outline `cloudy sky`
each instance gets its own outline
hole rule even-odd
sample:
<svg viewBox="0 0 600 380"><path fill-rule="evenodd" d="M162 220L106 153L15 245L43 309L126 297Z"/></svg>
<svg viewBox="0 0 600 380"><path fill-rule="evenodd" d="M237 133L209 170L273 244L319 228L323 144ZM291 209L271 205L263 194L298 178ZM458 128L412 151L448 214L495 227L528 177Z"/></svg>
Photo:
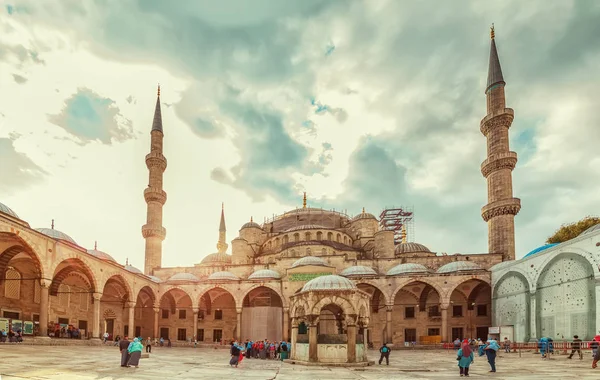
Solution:
<svg viewBox="0 0 600 380"><path fill-rule="evenodd" d="M599 212L600 164L600 115L598 111L600 10L599 1L378 1L261 0L179 1L40 1L0 0L0 199L34 227L50 227L50 222L88 249L98 240L98 248L143 269L144 240L141 235L146 206L142 194L149 180L143 157L147 154L157 86L160 82L167 168L164 179L168 200L164 209L164 266L191 265L215 251L221 202L225 202L229 241L252 215L256 221L301 205L302 192L307 191L310 205L359 213L362 207L375 214L392 205L415 207L415 240L438 252L482 253L487 251L487 228L479 213L486 200L486 183L478 168L485 157L485 139L479 130L479 121L486 114L484 94L489 52L489 26L495 22L497 43L506 84L507 105L516 111L511 131L511 147L520 157L514 173L514 195L522 199L522 209L516 220L517 258L540 245L559 225Z"/></svg>

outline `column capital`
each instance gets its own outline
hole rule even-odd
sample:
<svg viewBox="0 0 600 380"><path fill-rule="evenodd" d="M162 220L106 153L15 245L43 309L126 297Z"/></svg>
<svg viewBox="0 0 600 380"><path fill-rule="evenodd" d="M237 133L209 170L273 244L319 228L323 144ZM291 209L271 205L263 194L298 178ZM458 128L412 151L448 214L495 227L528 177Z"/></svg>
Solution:
<svg viewBox="0 0 600 380"><path fill-rule="evenodd" d="M394 305L393 304L391 305L386 305L386 311L388 312L392 312L393 310Z"/></svg>
<svg viewBox="0 0 600 380"><path fill-rule="evenodd" d="M199 308L192 308L193 314L198 314L199 312Z"/></svg>
<svg viewBox="0 0 600 380"><path fill-rule="evenodd" d="M236 310L237 314L241 314L243 309L244 308L236 308Z"/></svg>
<svg viewBox="0 0 600 380"><path fill-rule="evenodd" d="M157 315L160 311L160 308L156 307L154 307L153 310Z"/></svg>
<svg viewBox="0 0 600 380"><path fill-rule="evenodd" d="M131 301L127 301L126 303L125 301L125 305L129 308L135 308L136 304L135 302Z"/></svg>
<svg viewBox="0 0 600 380"><path fill-rule="evenodd" d="M93 292L95 293L92 293L92 296L94 300L99 301L102 297L102 293L97 292Z"/></svg>
<svg viewBox="0 0 600 380"><path fill-rule="evenodd" d="M52 280L48 279L41 278L40 281L40 286L43 288L49 288L51 286L52 282Z"/></svg>

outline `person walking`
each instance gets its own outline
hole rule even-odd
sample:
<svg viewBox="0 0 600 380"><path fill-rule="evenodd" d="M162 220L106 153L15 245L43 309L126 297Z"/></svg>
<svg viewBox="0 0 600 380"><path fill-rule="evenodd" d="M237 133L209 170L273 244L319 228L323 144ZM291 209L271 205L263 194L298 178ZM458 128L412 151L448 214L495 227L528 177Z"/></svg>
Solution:
<svg viewBox="0 0 600 380"><path fill-rule="evenodd" d="M391 351L389 347L388 348L386 343L384 343L380 349L380 354L379 365L381 365L384 358L385 358L386 362L386 365L389 365L389 356Z"/></svg>
<svg viewBox="0 0 600 380"><path fill-rule="evenodd" d="M152 343L152 341L150 337L148 337L146 341L146 353L151 353Z"/></svg>
<svg viewBox="0 0 600 380"><path fill-rule="evenodd" d="M506 337L505 336L503 343L505 353L510 353L511 343L511 341Z"/></svg>
<svg viewBox="0 0 600 380"><path fill-rule="evenodd" d="M485 350L486 355L491 368L492 369L488 372L496 373L496 369L495 362L498 349L499 351L499 346L497 342L493 339L489 339L486 346L484 350Z"/></svg>
<svg viewBox="0 0 600 380"><path fill-rule="evenodd" d="M468 340L464 340L461 349L458 350L457 357L459 369L460 376L469 377L469 369L470 365L474 362L474 354Z"/></svg>
<svg viewBox="0 0 600 380"><path fill-rule="evenodd" d="M130 341L129 341L127 336L126 335L123 339L119 340L119 348L121 355L121 367L127 367L127 363L129 359L128 346L129 348Z"/></svg>
<svg viewBox="0 0 600 380"><path fill-rule="evenodd" d="M574 335L572 344L571 345L572 350L571 353L568 357L568 359L572 359L573 355L577 352L579 356L580 360L582 360L583 356L581 350L581 346L582 340L578 338L578 335Z"/></svg>

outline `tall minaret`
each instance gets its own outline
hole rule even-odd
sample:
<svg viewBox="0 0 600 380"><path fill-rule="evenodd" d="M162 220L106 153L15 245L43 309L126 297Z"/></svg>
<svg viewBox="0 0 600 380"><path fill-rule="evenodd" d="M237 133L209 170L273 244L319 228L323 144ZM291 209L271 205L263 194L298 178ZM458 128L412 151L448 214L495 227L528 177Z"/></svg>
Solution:
<svg viewBox="0 0 600 380"><path fill-rule="evenodd" d="M503 261L515 259L515 243L514 218L520 210L520 199L513 197L512 173L517 161L517 154L509 150L509 137L508 132L514 117L514 111L510 108L506 108L504 88L506 84L503 77L496 46L494 28L492 24L491 33L491 45L487 86L485 92L487 100L487 114L480 123L480 130L487 139L487 158L481 165L481 172L487 180L488 194L488 204L482 208L482 217L488 224L488 252L493 253L503 253Z"/></svg>
<svg viewBox="0 0 600 380"><path fill-rule="evenodd" d="M158 90L154 116L151 132L151 148L150 152L145 159L147 167L149 171L149 182L148 186L144 191L144 197L147 204L147 222L142 228L142 234L146 241L145 250L145 260L144 273L147 275L152 275L155 268L160 268L162 259L162 242L165 238L166 234L166 229L162 226L163 206L165 204L167 196L163 189L163 174L167 166L167 161L163 154L163 132L160 101L160 85Z"/></svg>
<svg viewBox="0 0 600 380"><path fill-rule="evenodd" d="M217 245L217 249L219 253L224 253L227 251L228 245L226 242L226 230L224 212L224 204L222 204L222 209L220 222L219 231L219 239Z"/></svg>

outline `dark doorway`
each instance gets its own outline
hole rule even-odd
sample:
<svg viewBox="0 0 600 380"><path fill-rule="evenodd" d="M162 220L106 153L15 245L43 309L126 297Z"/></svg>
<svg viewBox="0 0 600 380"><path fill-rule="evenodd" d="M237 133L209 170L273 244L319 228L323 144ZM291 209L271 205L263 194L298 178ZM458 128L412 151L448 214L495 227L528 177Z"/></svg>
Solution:
<svg viewBox="0 0 600 380"><path fill-rule="evenodd" d="M213 332L213 342L220 342L222 338L222 330L220 329L214 329Z"/></svg>
<svg viewBox="0 0 600 380"><path fill-rule="evenodd" d="M114 325L114 319L107 319L106 322L106 333L107 331L109 335L109 339L113 339Z"/></svg>
<svg viewBox="0 0 600 380"><path fill-rule="evenodd" d="M164 340L168 340L169 338L169 328L160 328L160 337L164 339Z"/></svg>
<svg viewBox="0 0 600 380"><path fill-rule="evenodd" d="M137 337L141 336L141 326L136 326L135 329L135 334Z"/></svg>
<svg viewBox="0 0 600 380"><path fill-rule="evenodd" d="M486 341L488 337L488 332L489 328L488 326L484 326L482 327L478 327L476 328L477 338L479 338L483 340L484 341Z"/></svg>
<svg viewBox="0 0 600 380"><path fill-rule="evenodd" d="M461 340L461 341L466 338L463 333L463 328L452 328L452 341L456 340L457 339Z"/></svg>

